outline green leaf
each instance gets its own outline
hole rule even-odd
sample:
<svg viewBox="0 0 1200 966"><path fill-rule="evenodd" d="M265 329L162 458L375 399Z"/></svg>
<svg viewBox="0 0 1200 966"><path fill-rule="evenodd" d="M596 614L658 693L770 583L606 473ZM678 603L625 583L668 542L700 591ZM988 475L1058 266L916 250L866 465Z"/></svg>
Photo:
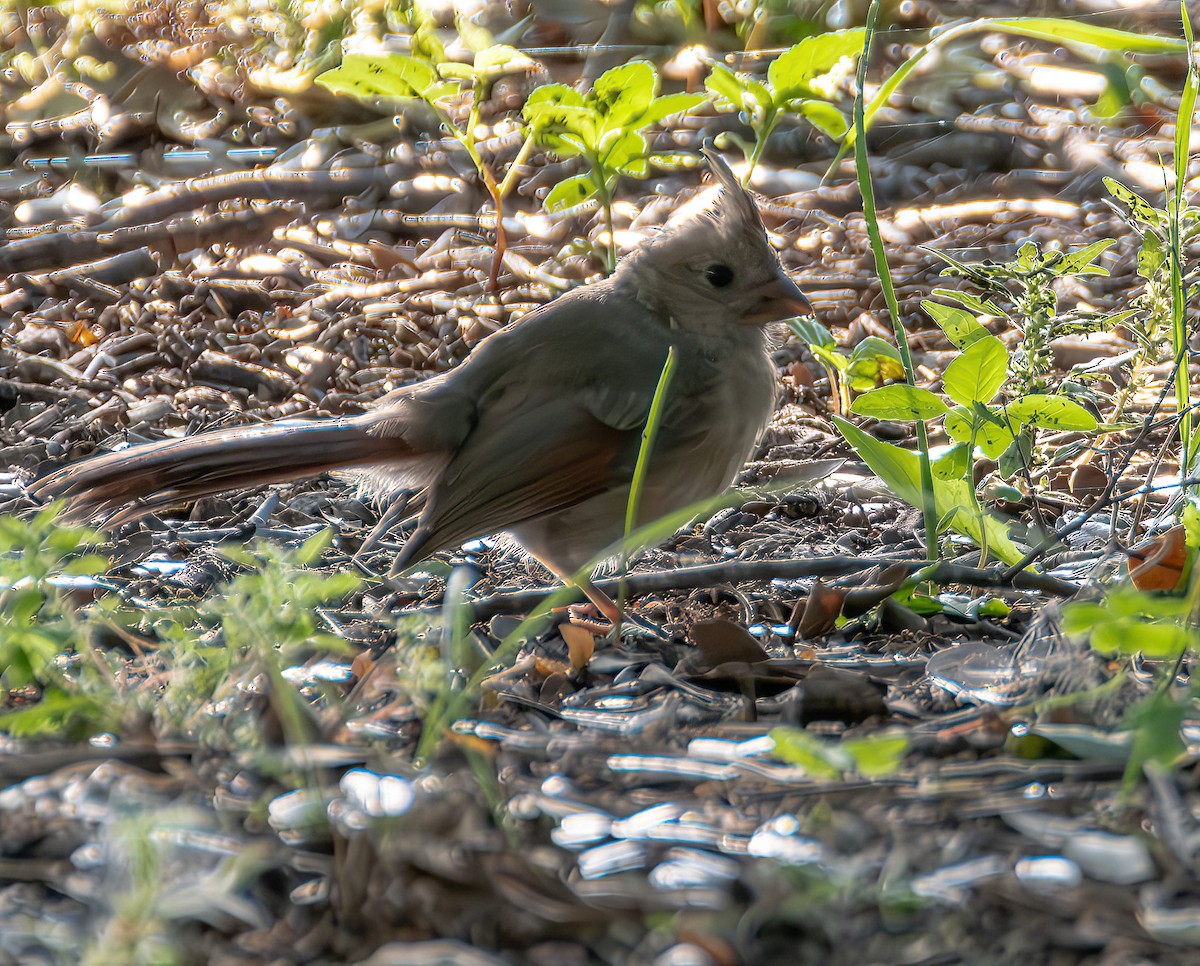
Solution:
<svg viewBox="0 0 1200 966"><path fill-rule="evenodd" d="M1103 654L1114 654L1129 655L1140 653L1151 659L1171 659L1176 657L1191 645L1192 635L1183 627L1177 624L1151 623L1135 618L1120 617L1098 624L1091 629L1090 643L1093 649Z"/></svg>
<svg viewBox="0 0 1200 966"><path fill-rule="evenodd" d="M577 91L562 84L550 84L535 89L526 101L522 112L539 142L563 156L574 156L595 145L595 111L585 104L583 96ZM574 136L556 144L553 140L554 136L569 133Z"/></svg>
<svg viewBox="0 0 1200 966"><path fill-rule="evenodd" d="M783 761L799 767L812 777L835 778L849 770L852 760L843 754L838 761L831 752L837 752L837 746L823 741L818 737L798 728L785 727L772 729L770 735L774 743L773 755Z"/></svg>
<svg viewBox="0 0 1200 966"><path fill-rule="evenodd" d="M983 298L972 293L941 288L934 288L931 294L937 297L946 298L957 302L974 312L987 315L1000 317L1006 314L997 304L989 299Z"/></svg>
<svg viewBox="0 0 1200 966"><path fill-rule="evenodd" d="M1121 53L1184 54L1187 50L1187 44L1178 38L1152 35L1096 25L1080 21L1048 17L1022 17L979 21L984 27L1051 42L1072 45L1083 45Z"/></svg>
<svg viewBox="0 0 1200 966"><path fill-rule="evenodd" d="M335 93L345 93L363 99L382 97L395 99L417 95L427 100L445 91L434 68L428 63L407 55L372 55L352 54L345 57L340 67L324 72L315 81Z"/></svg>
<svg viewBox="0 0 1200 966"><path fill-rule="evenodd" d="M1185 545L1191 550L1200 549L1200 507L1198 507L1194 497L1190 497L1184 503L1180 513L1180 522L1185 530Z"/></svg>
<svg viewBox="0 0 1200 966"><path fill-rule="evenodd" d="M646 139L639 131L632 129L617 131L617 136L610 139L603 146L602 162L604 169L643 178L648 174L647 149Z"/></svg>
<svg viewBox="0 0 1200 966"><path fill-rule="evenodd" d="M13 623L18 625L30 623L45 602L46 598L42 591L34 586L28 586L19 590L11 591L7 606L8 612Z"/></svg>
<svg viewBox="0 0 1200 966"><path fill-rule="evenodd" d="M976 446L990 459L996 460L1012 443L1015 437L1015 429L1005 425L1002 419L989 409L986 414L970 407L955 407L945 416L944 427L948 435L957 442L969 443L974 429Z"/></svg>
<svg viewBox="0 0 1200 966"><path fill-rule="evenodd" d="M939 326L953 345L960 349L964 349L990 335L987 329L969 312L964 309L939 304L930 300L922 300L921 306Z"/></svg>
<svg viewBox="0 0 1200 966"><path fill-rule="evenodd" d="M773 60L768 67L767 81L775 94L775 104L780 105L803 94L812 93L809 82L832 69L845 57L855 57L861 53L865 32L864 27L833 31L805 38Z"/></svg>
<svg viewBox="0 0 1200 966"><path fill-rule="evenodd" d="M976 402L986 403L994 397L1007 378L1008 353L1001 341L991 335L974 342L949 364L943 376L943 387L946 394L962 405L969 405Z"/></svg>
<svg viewBox="0 0 1200 966"><path fill-rule="evenodd" d="M474 58L474 71L476 76L492 78L510 73L525 72L534 69L537 65L528 55L509 45L497 44L477 52Z"/></svg>
<svg viewBox="0 0 1200 966"><path fill-rule="evenodd" d="M851 409L855 414L882 419L915 422L933 419L947 414L948 407L937 395L926 389L905 384L893 384L868 391L854 400Z"/></svg>
<svg viewBox="0 0 1200 966"><path fill-rule="evenodd" d="M634 61L608 70L595 80L591 97L596 109L602 118L601 132L619 129L635 121L650 107L658 88L658 77L655 68L647 61Z"/></svg>
<svg viewBox="0 0 1200 966"><path fill-rule="evenodd" d="M1013 441L1001 454L998 460L998 472L1002 479L1009 480L1031 467L1033 459L1033 449L1034 441L1032 432L1026 427L1021 429L1016 435Z"/></svg>
<svg viewBox="0 0 1200 966"><path fill-rule="evenodd" d="M1168 252L1168 248L1160 238L1151 230L1147 230L1142 233L1142 242L1138 252L1137 274L1144 279L1150 279L1154 277L1166 260Z"/></svg>
<svg viewBox="0 0 1200 966"><path fill-rule="evenodd" d="M885 382L903 379L905 374L898 350L895 346L876 336L868 336L852 350L847 373L850 387L858 391L865 391Z"/></svg>
<svg viewBox="0 0 1200 966"><path fill-rule="evenodd" d="M849 128L849 121L843 113L832 105L825 101L811 99L795 102L795 110L803 116L824 133L835 140L840 140Z"/></svg>
<svg viewBox="0 0 1200 966"><path fill-rule="evenodd" d="M1012 420L1020 425L1030 424L1043 428L1067 431L1094 432L1098 427L1098 421L1092 413L1068 397L1060 395L1029 394L1005 406L1005 411Z"/></svg>
<svg viewBox="0 0 1200 966"><path fill-rule="evenodd" d="M910 740L906 734L883 733L864 738L846 739L841 742L842 748L854 760L855 770L866 778L881 777L892 774L898 770L910 748Z"/></svg>
<svg viewBox="0 0 1200 966"><path fill-rule="evenodd" d="M916 508L923 508L919 461L916 453L876 439L846 420L836 416L832 418L839 431L876 475L880 477L898 497ZM1010 533L1011 524L988 513L979 518L973 514L961 512L955 515L953 528L981 545L982 534L986 531L989 551L997 558L1009 564L1019 563L1026 551L1015 542ZM973 485L962 479L941 480L934 478L934 503L939 518L973 503Z"/></svg>
<svg viewBox="0 0 1200 966"><path fill-rule="evenodd" d="M935 478L943 480L960 479L965 477L971 466L972 455L966 443L958 443L948 449L931 462L931 469Z"/></svg>
<svg viewBox="0 0 1200 966"><path fill-rule="evenodd" d="M827 364L839 373L845 373L849 366L849 359L835 348L831 348L821 345L811 345L810 350L817 359Z"/></svg>
<svg viewBox="0 0 1200 966"><path fill-rule="evenodd" d="M551 213L575 206L593 197L596 193L597 189L590 174L579 174L566 179L556 185L547 195L543 203L544 208Z"/></svg>
<svg viewBox="0 0 1200 966"><path fill-rule="evenodd" d="M1079 250L1065 254L1061 260L1054 266L1054 274L1058 277L1074 274L1085 275L1109 275L1108 270L1100 266L1092 264L1102 253L1116 243L1115 239L1101 239Z"/></svg>
<svg viewBox="0 0 1200 966"><path fill-rule="evenodd" d="M837 349L837 344L835 338L827 328L813 317L789 320L787 325L796 336L810 348L820 346L830 349Z"/></svg>
<svg viewBox="0 0 1200 966"><path fill-rule="evenodd" d="M1129 208L1133 219L1144 227L1153 229L1158 232L1166 231L1169 223L1168 213L1146 201L1132 190L1111 177L1104 177L1103 182L1113 198Z"/></svg>
<svg viewBox="0 0 1200 966"><path fill-rule="evenodd" d="M719 111L725 112L741 110L746 88L737 74L721 64L713 64L705 81L705 87L713 95L715 108Z"/></svg>
<svg viewBox="0 0 1200 966"><path fill-rule="evenodd" d="M635 119L638 126L643 128L674 115L689 113L707 101L705 94L680 92L655 98L647 110Z"/></svg>

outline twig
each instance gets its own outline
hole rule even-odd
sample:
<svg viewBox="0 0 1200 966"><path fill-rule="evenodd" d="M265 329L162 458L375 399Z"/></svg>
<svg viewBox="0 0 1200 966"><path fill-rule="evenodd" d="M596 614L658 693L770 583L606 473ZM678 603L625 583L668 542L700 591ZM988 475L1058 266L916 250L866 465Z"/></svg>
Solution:
<svg viewBox="0 0 1200 966"><path fill-rule="evenodd" d="M926 561L906 560L894 557L864 557L840 555L814 558L783 558L763 560L726 562L667 570L629 574L625 579L628 593L632 596L742 582L800 578L848 576L876 566L902 565L913 574L929 566ZM982 587L1012 586L1020 589L1035 590L1062 596L1071 596L1079 589L1077 584L1046 574L1020 570L1012 579L1007 579L1003 570L968 567L950 562L943 562L928 570L923 578L942 583L958 583ZM486 619L494 615L531 609L543 600L547 592L545 588L521 591L503 591L469 602L476 619ZM617 592L618 579L595 581L597 588L608 594ZM576 590L578 600L583 600L583 591Z"/></svg>

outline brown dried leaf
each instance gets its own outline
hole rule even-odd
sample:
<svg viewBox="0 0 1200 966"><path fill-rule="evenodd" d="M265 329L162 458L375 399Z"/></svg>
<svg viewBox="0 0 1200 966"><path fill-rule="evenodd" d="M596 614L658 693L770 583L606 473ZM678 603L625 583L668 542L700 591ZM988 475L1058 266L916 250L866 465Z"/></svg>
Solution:
<svg viewBox="0 0 1200 966"><path fill-rule="evenodd" d="M1177 587L1182 577L1188 558L1185 529L1182 525L1176 525L1162 535L1129 550L1127 563L1131 580L1139 591L1172 590Z"/></svg>
<svg viewBox="0 0 1200 966"><path fill-rule="evenodd" d="M797 627L797 638L802 641L824 636L836 629L836 619L841 613L846 594L843 589L826 586L819 578L814 584L807 599Z"/></svg>
<svg viewBox="0 0 1200 966"><path fill-rule="evenodd" d="M769 656L758 642L745 627L723 618L698 622L692 626L690 633L693 641L699 649L707 667L712 668L729 663L757 664L769 660Z"/></svg>
<svg viewBox="0 0 1200 966"><path fill-rule="evenodd" d="M586 667L594 654L596 637L584 627L571 623L565 623L559 626L559 632L567 645L570 663L572 670L577 672Z"/></svg>

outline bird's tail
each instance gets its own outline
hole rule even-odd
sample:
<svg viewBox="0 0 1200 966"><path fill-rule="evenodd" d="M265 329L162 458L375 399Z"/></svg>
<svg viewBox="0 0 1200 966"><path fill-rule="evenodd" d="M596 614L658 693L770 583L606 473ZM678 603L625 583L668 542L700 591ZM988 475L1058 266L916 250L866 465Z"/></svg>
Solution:
<svg viewBox="0 0 1200 966"><path fill-rule="evenodd" d="M110 524L127 521L150 511L222 491L301 479L338 469L401 461L414 456L401 439L370 432L378 420L369 414L350 418L284 422L228 428L177 440L165 440L80 461L37 480L27 490L38 502L65 499L72 519L106 518Z"/></svg>

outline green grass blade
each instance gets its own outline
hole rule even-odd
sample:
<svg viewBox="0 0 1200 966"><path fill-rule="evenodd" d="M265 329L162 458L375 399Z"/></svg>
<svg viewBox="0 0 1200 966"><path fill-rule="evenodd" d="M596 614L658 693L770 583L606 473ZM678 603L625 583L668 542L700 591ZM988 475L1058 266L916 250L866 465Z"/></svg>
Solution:
<svg viewBox="0 0 1200 966"><path fill-rule="evenodd" d="M865 137L866 121L864 99L867 67L881 0L872 0L868 13L862 54L859 59L854 107L854 126L857 136L854 147L858 181L863 201L863 209L877 271L891 320L907 383L911 386L916 385L915 371L904 328L879 224L869 166ZM937 528L938 519L926 428L923 422L916 423L920 468L921 501L928 559L936 560L938 551Z"/></svg>

